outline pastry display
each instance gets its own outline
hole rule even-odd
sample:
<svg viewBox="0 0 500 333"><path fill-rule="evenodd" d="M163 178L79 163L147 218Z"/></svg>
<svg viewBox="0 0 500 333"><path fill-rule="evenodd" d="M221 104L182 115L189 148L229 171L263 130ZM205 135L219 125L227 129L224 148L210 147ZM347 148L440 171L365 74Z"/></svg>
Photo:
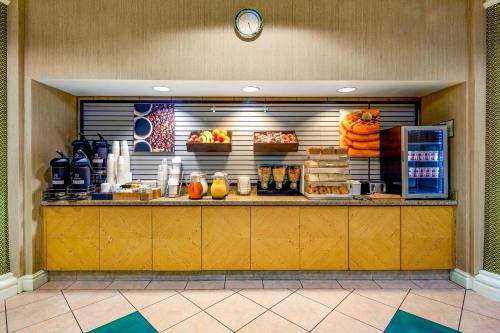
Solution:
<svg viewBox="0 0 500 333"><path fill-rule="evenodd" d="M307 154L310 155L343 155L348 153L348 149L340 147L341 148L330 147L322 148L312 147L308 147L306 150Z"/></svg>
<svg viewBox="0 0 500 333"><path fill-rule="evenodd" d="M319 163L317 161L309 160L304 162L304 165L309 168L314 168L319 166Z"/></svg>
<svg viewBox="0 0 500 333"><path fill-rule="evenodd" d="M380 157L380 138L379 134L380 130L380 110L372 109L366 109L344 114L341 118L339 127L340 133L340 146L348 149L348 153L350 157Z"/></svg>
<svg viewBox="0 0 500 333"><path fill-rule="evenodd" d="M306 193L311 194L315 194L326 195L331 194L346 195L350 193L347 185L329 186L316 186L308 185L308 186L305 191Z"/></svg>
<svg viewBox="0 0 500 333"><path fill-rule="evenodd" d="M309 159L304 162L303 174L302 178L303 180L302 193L307 197L313 199L348 199L352 198L347 182L349 171L349 159L347 155L348 150L345 148L337 148L333 147L323 148L309 147L307 151L309 155Z"/></svg>

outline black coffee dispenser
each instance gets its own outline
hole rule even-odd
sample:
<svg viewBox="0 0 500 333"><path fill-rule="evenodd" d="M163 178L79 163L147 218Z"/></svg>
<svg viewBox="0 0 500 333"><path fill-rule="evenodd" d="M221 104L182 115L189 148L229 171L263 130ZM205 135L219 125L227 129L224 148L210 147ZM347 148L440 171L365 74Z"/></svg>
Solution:
<svg viewBox="0 0 500 333"><path fill-rule="evenodd" d="M75 140L72 142L73 150L73 155L74 157L80 148L86 156L86 157L90 157L93 155L92 148L91 144L90 143L81 132L80 134L80 138Z"/></svg>
<svg viewBox="0 0 500 333"><path fill-rule="evenodd" d="M91 180L92 168L91 163L87 156L80 148L75 154L73 159L71 163L71 186L72 190L81 191L88 191L91 184Z"/></svg>
<svg viewBox="0 0 500 333"><path fill-rule="evenodd" d="M70 161L68 157L64 153L57 151L60 156L51 160L50 162L52 177L52 189L60 191L65 191L70 184L71 180L71 174Z"/></svg>

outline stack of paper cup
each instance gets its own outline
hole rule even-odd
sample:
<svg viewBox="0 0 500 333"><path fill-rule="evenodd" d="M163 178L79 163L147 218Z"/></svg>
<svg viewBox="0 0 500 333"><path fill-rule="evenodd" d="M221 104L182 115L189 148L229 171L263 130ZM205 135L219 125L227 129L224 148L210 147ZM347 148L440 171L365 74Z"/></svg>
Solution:
<svg viewBox="0 0 500 333"><path fill-rule="evenodd" d="M172 178L172 175L169 176L168 185L168 196L171 197L175 197L179 194L178 193L179 182Z"/></svg>
<svg viewBox="0 0 500 333"><path fill-rule="evenodd" d="M117 162L117 184L120 185L121 185L127 182L127 173L124 158L123 156L119 156Z"/></svg>
<svg viewBox="0 0 500 333"><path fill-rule="evenodd" d="M120 142L118 141L113 141L112 148L112 154L113 154L115 158L114 173L115 181L117 177L117 166L118 158L120 155Z"/></svg>
<svg viewBox="0 0 500 333"><path fill-rule="evenodd" d="M116 184L115 171L116 159L114 154L113 153L109 153L107 157L107 162L106 171L107 177L106 182L112 185Z"/></svg>
<svg viewBox="0 0 500 333"><path fill-rule="evenodd" d="M174 173L180 174L181 166L181 157L175 157L173 158L172 159L172 166L171 170L173 174Z"/></svg>
<svg viewBox="0 0 500 333"><path fill-rule="evenodd" d="M160 189L161 193L162 196L166 196L166 188L168 171L167 170L167 166L162 164L158 166L157 184Z"/></svg>
<svg viewBox="0 0 500 333"><path fill-rule="evenodd" d="M129 149L127 141L123 140L122 142L121 140L120 152L121 150L121 156L125 157L124 158L124 162L127 174L129 171L130 173L130 160Z"/></svg>
<svg viewBox="0 0 500 333"><path fill-rule="evenodd" d="M168 180L168 196L170 197L174 197L178 195L178 190L180 182L181 172L181 158L179 157L176 157L172 158L172 165L169 169Z"/></svg>
<svg viewBox="0 0 500 333"><path fill-rule="evenodd" d="M251 190L251 186L250 177L248 176L239 176L237 179L238 182L237 183L238 193L241 195L246 195L250 194Z"/></svg>

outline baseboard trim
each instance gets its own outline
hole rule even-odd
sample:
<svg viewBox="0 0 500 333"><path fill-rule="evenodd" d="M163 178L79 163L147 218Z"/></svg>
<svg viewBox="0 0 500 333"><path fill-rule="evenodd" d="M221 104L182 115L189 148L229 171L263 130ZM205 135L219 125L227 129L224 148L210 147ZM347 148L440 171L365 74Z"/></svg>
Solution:
<svg viewBox="0 0 500 333"><path fill-rule="evenodd" d="M500 275L487 271L481 270L478 275L475 276L472 288L474 291L481 295L495 300L500 302Z"/></svg>
<svg viewBox="0 0 500 333"><path fill-rule="evenodd" d="M450 272L450 280L465 288L466 289L472 289L474 278L472 275L457 268L456 268Z"/></svg>
<svg viewBox="0 0 500 333"><path fill-rule="evenodd" d="M48 282L48 273L45 271L41 270L31 275L25 275L19 278L18 280L18 284L20 291L20 292L25 291L32 291L38 288L47 282Z"/></svg>
<svg viewBox="0 0 500 333"><path fill-rule="evenodd" d="M482 270L476 276L472 276L472 275L457 268L456 268L450 272L450 279L454 282L466 289L470 289L485 297L498 301L500 301L500 275L488 271Z"/></svg>
<svg viewBox="0 0 500 333"><path fill-rule="evenodd" d="M13 275L14 274L9 272L0 276L0 300L3 300L7 298L15 295L19 292L18 287L18 279Z"/></svg>

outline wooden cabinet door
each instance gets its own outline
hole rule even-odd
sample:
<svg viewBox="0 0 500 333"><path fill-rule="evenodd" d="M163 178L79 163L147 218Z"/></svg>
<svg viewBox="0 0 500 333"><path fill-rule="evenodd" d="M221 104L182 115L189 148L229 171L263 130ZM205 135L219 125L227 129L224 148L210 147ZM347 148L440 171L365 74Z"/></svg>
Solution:
<svg viewBox="0 0 500 333"><path fill-rule="evenodd" d="M250 207L238 207L220 206L218 207L202 207L202 270L250 270Z"/></svg>
<svg viewBox="0 0 500 333"><path fill-rule="evenodd" d="M287 207L283 206L263 207L251 207L251 266L252 270L296 270L300 268L299 251L299 207Z"/></svg>
<svg viewBox="0 0 500 333"><path fill-rule="evenodd" d="M349 270L400 270L400 207L378 207L349 207Z"/></svg>
<svg viewBox="0 0 500 333"><path fill-rule="evenodd" d="M99 208L95 207L44 207L43 210L45 248L45 269L49 271L99 270Z"/></svg>
<svg viewBox="0 0 500 333"><path fill-rule="evenodd" d="M178 206L180 207L152 207L153 225L153 270L180 271L201 270L201 207Z"/></svg>
<svg viewBox="0 0 500 333"><path fill-rule="evenodd" d="M115 207L100 207L100 270L152 270L152 238L151 207L113 206Z"/></svg>
<svg viewBox="0 0 500 333"><path fill-rule="evenodd" d="M450 269L455 267L455 216L453 207L435 206L425 206L421 207L402 207L401 219L401 235L402 257L401 259L402 269L409 270L432 269Z"/></svg>
<svg viewBox="0 0 500 333"><path fill-rule="evenodd" d="M348 270L348 207L300 207L300 269L305 270Z"/></svg>

